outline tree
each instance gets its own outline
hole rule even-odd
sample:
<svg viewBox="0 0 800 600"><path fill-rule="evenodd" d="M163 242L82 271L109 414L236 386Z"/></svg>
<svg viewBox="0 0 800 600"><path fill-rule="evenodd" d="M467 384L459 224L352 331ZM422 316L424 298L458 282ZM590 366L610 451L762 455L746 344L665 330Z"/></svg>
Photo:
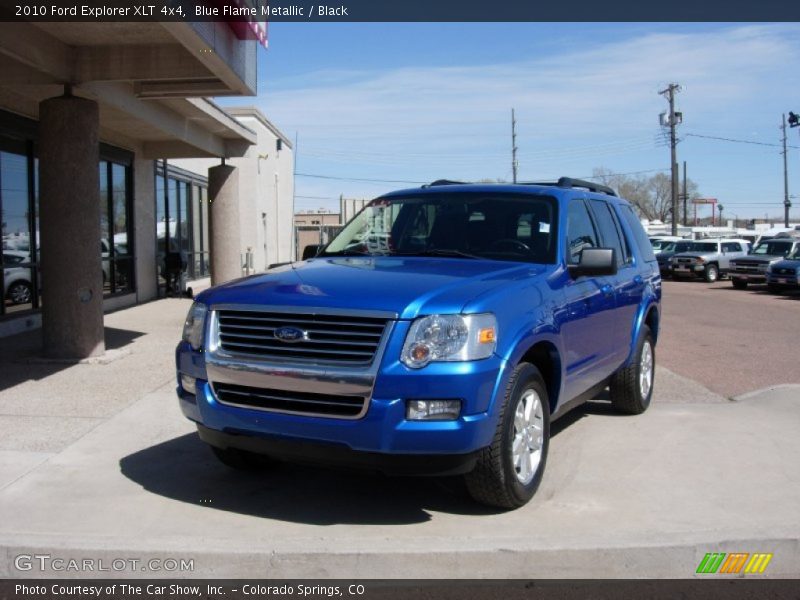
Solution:
<svg viewBox="0 0 800 600"><path fill-rule="evenodd" d="M643 175L635 176L615 173L607 168L594 168L592 178L616 190L619 195L633 204L642 218L650 220L671 221L671 178L668 174L660 172L648 177ZM687 195L690 200L699 197L697 183L687 179ZM682 203L679 203L679 221L682 217ZM682 194L682 187L678 192Z"/></svg>

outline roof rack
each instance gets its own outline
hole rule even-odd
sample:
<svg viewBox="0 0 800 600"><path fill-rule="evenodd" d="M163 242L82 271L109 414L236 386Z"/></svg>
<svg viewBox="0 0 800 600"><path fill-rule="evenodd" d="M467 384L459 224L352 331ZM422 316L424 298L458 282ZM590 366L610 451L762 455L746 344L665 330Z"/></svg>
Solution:
<svg viewBox="0 0 800 600"><path fill-rule="evenodd" d="M530 185L553 186L564 188L571 188L575 187L584 188L596 193L603 193L613 196L617 196L616 192L611 188L607 186L579 179L566 177L562 177L556 182L525 182L521 185ZM449 185L463 185L467 183L465 182L444 179L440 179L421 186L424 188Z"/></svg>
<svg viewBox="0 0 800 600"><path fill-rule="evenodd" d="M460 185L466 183L464 182L444 179L440 179L432 182L428 184L422 185L423 188L439 186L450 185Z"/></svg>
<svg viewBox="0 0 800 600"><path fill-rule="evenodd" d="M571 188L576 187L588 189L589 191L597 193L604 193L613 196L617 196L616 192L611 188L607 186L579 179L566 177L562 177L556 182L528 182L524 185L531 185L554 186L565 188Z"/></svg>

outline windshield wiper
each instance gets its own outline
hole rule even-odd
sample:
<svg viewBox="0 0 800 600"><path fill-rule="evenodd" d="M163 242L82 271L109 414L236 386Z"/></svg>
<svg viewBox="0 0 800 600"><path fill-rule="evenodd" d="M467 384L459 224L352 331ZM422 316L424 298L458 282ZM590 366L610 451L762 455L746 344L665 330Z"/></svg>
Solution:
<svg viewBox="0 0 800 600"><path fill-rule="evenodd" d="M406 253L398 253L398 255L407 256L432 256L453 257L475 259L480 259L481 257L455 249L431 248L420 250L421 251Z"/></svg>

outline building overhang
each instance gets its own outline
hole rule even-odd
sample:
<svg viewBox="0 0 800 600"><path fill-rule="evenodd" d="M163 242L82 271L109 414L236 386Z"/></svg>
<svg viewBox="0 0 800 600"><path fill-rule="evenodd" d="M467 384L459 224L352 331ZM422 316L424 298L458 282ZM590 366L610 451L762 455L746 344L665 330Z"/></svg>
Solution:
<svg viewBox="0 0 800 600"><path fill-rule="evenodd" d="M255 134L207 100L204 96L251 95L255 93L255 66L257 42L253 40L238 40L226 23L198 23L0 23L0 108L37 119L39 101L62 94L66 83L71 85L74 94L96 100L99 104L101 134L108 141L144 147L145 158L208 157L240 157L256 140Z"/></svg>

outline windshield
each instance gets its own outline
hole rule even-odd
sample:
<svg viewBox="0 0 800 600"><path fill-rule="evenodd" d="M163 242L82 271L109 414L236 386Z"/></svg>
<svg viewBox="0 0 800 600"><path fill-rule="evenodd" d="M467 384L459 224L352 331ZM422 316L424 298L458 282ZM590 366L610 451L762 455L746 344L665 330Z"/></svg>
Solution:
<svg viewBox="0 0 800 600"><path fill-rule="evenodd" d="M788 259L795 260L800 260L800 245L798 245L787 257Z"/></svg>
<svg viewBox="0 0 800 600"><path fill-rule="evenodd" d="M555 199L550 196L499 194L465 192L448 194L428 194L375 199L364 208L322 252L320 256L361 255L443 256L457 258L476 258L543 263L555 263L557 222Z"/></svg>
<svg viewBox="0 0 800 600"><path fill-rule="evenodd" d="M691 250L693 246L693 242L685 241L681 241L677 242L671 242L667 244L661 248L661 252L667 253L668 252L675 252L673 253L685 252Z"/></svg>
<svg viewBox="0 0 800 600"><path fill-rule="evenodd" d="M651 244L654 252L670 251L669 248L675 243L668 240L651 240Z"/></svg>
<svg viewBox="0 0 800 600"><path fill-rule="evenodd" d="M773 239L769 241L760 243L752 250L751 255L787 256L791 250L793 245L791 241L778 241Z"/></svg>

